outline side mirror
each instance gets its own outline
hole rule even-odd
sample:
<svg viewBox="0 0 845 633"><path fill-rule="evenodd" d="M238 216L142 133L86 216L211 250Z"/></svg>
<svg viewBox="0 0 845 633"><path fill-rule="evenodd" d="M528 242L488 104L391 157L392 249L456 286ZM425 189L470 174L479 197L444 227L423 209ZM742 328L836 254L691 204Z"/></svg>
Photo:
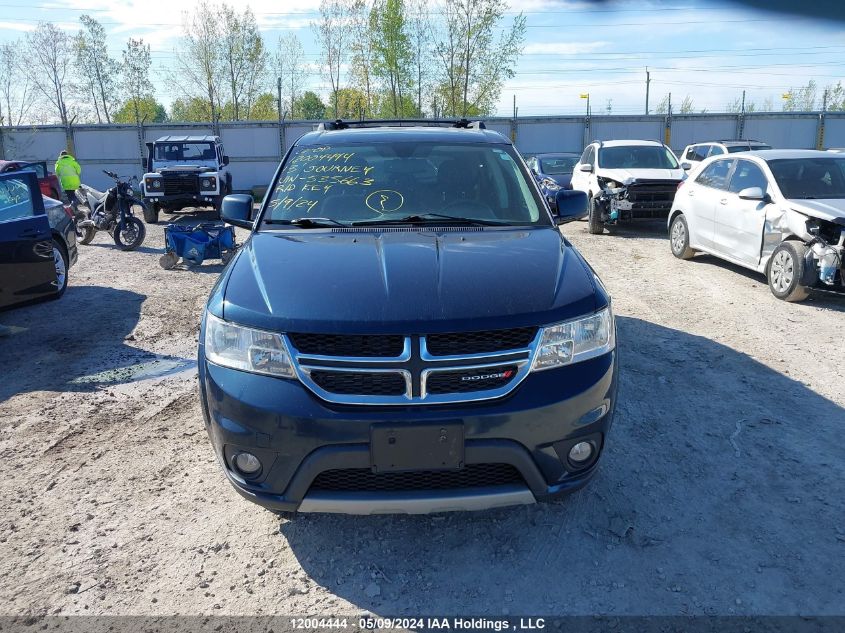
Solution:
<svg viewBox="0 0 845 633"><path fill-rule="evenodd" d="M738 194L740 199L751 200L764 201L766 198L766 196L760 187L751 187L740 190Z"/></svg>
<svg viewBox="0 0 845 633"><path fill-rule="evenodd" d="M688 162L683 162L679 165L684 171L688 171L692 168L692 164Z"/></svg>
<svg viewBox="0 0 845 633"><path fill-rule="evenodd" d="M228 155L224 155L222 161L223 159L223 164L224 166L228 166L230 162L230 159Z"/></svg>
<svg viewBox="0 0 845 633"><path fill-rule="evenodd" d="M221 217L225 222L238 227L251 229L254 225L251 219L253 212L253 200L251 196L246 194L232 194L224 197L222 201L221 210Z"/></svg>
<svg viewBox="0 0 845 633"><path fill-rule="evenodd" d="M583 172L592 172L594 167L590 164L584 164L580 165L579 170Z"/></svg>
<svg viewBox="0 0 845 633"><path fill-rule="evenodd" d="M581 191L561 189L557 193L555 199L556 204L555 217L557 225L563 224L577 220L586 216L588 212L588 201L587 194Z"/></svg>

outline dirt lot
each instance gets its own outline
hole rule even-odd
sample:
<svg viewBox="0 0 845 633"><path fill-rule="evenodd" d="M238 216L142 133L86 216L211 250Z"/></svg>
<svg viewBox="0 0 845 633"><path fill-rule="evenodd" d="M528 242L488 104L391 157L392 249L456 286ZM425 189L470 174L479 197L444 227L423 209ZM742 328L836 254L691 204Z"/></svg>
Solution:
<svg viewBox="0 0 845 633"><path fill-rule="evenodd" d="M163 245L163 229L151 226L145 247L134 253L117 252L104 234L84 248L63 300L3 313L0 321L17 329L11 339L0 339L0 458L0 614L355 614L366 610L379 614L747 614L842 613L845 602L845 451L845 366L842 355L845 297L819 296L796 306L774 300L762 278L704 255L686 263L672 258L661 225L591 237L581 222L565 231L599 272L612 293L618 319L621 373L618 415L601 471L589 487L558 503L475 514L417 517L306 516L284 521L239 498L219 471L204 430L197 398L195 351L200 311L221 266L207 263L197 270L163 271L157 264Z"/></svg>

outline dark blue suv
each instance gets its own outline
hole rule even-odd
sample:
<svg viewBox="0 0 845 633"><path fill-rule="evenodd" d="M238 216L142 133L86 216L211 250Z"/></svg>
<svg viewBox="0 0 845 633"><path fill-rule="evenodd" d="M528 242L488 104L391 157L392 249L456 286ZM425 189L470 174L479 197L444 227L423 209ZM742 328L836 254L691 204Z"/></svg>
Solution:
<svg viewBox="0 0 845 633"><path fill-rule="evenodd" d="M506 138L476 122L346 124L338 120L300 138L285 157L257 215L248 196L226 196L221 213L226 221L253 231L214 287L202 321L199 351L201 399L209 436L227 477L243 496L276 512L414 513L487 508L533 502L577 489L592 477L610 430L617 389L615 326L609 295L589 265L556 226L586 214L584 193L560 190L554 216L524 162Z"/></svg>

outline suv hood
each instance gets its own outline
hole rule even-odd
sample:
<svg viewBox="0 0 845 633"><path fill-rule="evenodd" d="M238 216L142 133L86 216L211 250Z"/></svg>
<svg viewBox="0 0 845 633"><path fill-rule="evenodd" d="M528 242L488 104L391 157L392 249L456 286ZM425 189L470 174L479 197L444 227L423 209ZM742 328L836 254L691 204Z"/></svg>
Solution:
<svg viewBox="0 0 845 633"><path fill-rule="evenodd" d="M607 304L605 294L597 289L592 272L577 251L562 239L558 231L550 227L454 231L419 230L388 232L374 231L342 232L311 230L254 233L238 254L209 302L210 311L230 321L270 330L327 333L421 333L492 329L549 324L591 313Z"/></svg>
<svg viewBox="0 0 845 633"><path fill-rule="evenodd" d="M158 167L155 171L162 174L172 172L178 172L182 173L187 172L194 172L201 173L215 171L214 167L199 165L185 164L183 165L175 164L162 167Z"/></svg>
<svg viewBox="0 0 845 633"><path fill-rule="evenodd" d="M827 199L823 200L817 199L787 199L793 209L803 214L817 218L845 225L845 199Z"/></svg>
<svg viewBox="0 0 845 633"><path fill-rule="evenodd" d="M623 185L627 179L646 180L670 180L679 181L684 177L684 172L681 168L675 169L638 169L634 168L622 169L611 169L599 168L597 174L600 177L613 180Z"/></svg>

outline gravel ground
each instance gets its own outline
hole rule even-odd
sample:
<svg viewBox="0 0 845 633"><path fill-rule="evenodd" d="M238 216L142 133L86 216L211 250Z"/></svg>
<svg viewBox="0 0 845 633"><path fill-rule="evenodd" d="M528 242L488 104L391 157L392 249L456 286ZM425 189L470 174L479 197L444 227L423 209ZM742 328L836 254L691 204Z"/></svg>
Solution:
<svg viewBox="0 0 845 633"><path fill-rule="evenodd" d="M200 310L222 267L207 263L199 269L164 271L157 264L163 245L162 227L151 227L142 250L118 253L105 234L83 248L64 299L1 314L0 321L17 329L12 338L0 339L0 459L0 613L13 615L80 614L423 614L841 614L845 612L845 464L842 441L845 412L842 348L844 297L818 295L799 305L774 300L763 278L705 255L688 262L673 259L662 226L643 226L597 237L580 222L564 228L610 288L618 318L621 378L617 418L600 472L589 487L557 503L471 514L382 517L303 516L287 522L241 499L221 475L204 430L197 398L195 351Z"/></svg>

